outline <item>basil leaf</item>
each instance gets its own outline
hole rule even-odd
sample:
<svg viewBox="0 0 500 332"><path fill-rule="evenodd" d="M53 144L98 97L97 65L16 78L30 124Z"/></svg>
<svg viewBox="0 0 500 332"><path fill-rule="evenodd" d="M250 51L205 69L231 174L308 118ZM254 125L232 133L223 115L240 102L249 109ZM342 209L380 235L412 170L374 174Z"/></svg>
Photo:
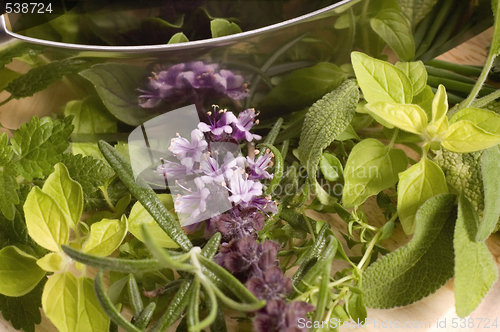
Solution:
<svg viewBox="0 0 500 332"><path fill-rule="evenodd" d="M370 20L370 24L372 28L391 48L402 61L411 61L415 55L415 42L414 42L410 24L407 19L399 10L391 9L386 9L378 13L377 16Z"/></svg>
<svg viewBox="0 0 500 332"><path fill-rule="evenodd" d="M428 120L425 111L417 105L410 104L406 105L381 101L367 103L365 107L369 110L370 114L373 114L394 126L414 134L425 134Z"/></svg>
<svg viewBox="0 0 500 332"><path fill-rule="evenodd" d="M404 151L397 149L391 149L375 139L365 139L354 147L350 154L346 164L345 179L345 184L343 192L343 202L346 209L357 205L361 205L369 196L377 194L381 191L391 187L398 181L398 174L406 170L408 163L408 159Z"/></svg>
<svg viewBox="0 0 500 332"><path fill-rule="evenodd" d="M452 116L449 123L454 123L463 120L465 120L473 123L480 128L490 133L500 133L500 116L494 112L477 108L464 108Z"/></svg>
<svg viewBox="0 0 500 332"><path fill-rule="evenodd" d="M185 35L184 33L180 32L173 35L168 42L168 44L173 44L180 43L189 42L189 40Z"/></svg>
<svg viewBox="0 0 500 332"><path fill-rule="evenodd" d="M24 124L15 132L14 136L11 140L13 151L21 158L16 164L19 174L23 176L26 180L31 181L35 178L43 178L53 172L53 166L60 161L63 152L68 148L69 144L68 139L73 129L71 122L73 117L67 117L61 120L52 121L49 117L39 119L35 115L29 122Z"/></svg>
<svg viewBox="0 0 500 332"><path fill-rule="evenodd" d="M59 61L54 61L48 64L31 69L25 74L15 79L7 86L5 90L11 93L11 98L18 99L31 96L35 93L44 90L51 85L62 79L64 76L69 75L78 71L87 60L71 58Z"/></svg>
<svg viewBox="0 0 500 332"><path fill-rule="evenodd" d="M413 96L413 89L411 81L402 70L387 62L372 58L365 54L358 52L351 52L351 58L352 64L359 84L363 93L364 99L368 102L384 101L393 103L406 104L411 103Z"/></svg>
<svg viewBox="0 0 500 332"><path fill-rule="evenodd" d="M160 227L149 213L142 205L140 202L136 202L132 208L129 217L129 231L138 239L142 242L144 242L143 234L141 229L143 224L147 227L149 232L159 246L166 248L177 248L178 246ZM158 197L162 204L175 216L173 199L170 194L160 194Z"/></svg>
<svg viewBox="0 0 500 332"><path fill-rule="evenodd" d="M339 159L335 156L326 152L322 154L320 161L320 169L324 177L329 181L336 181L343 177L343 168L341 163Z"/></svg>
<svg viewBox="0 0 500 332"><path fill-rule="evenodd" d="M46 180L43 187L43 192L53 198L57 202L63 213L69 216L73 224L77 224L79 222L83 209L83 192L80 184L70 178L68 171L62 163L60 163L55 166L55 170Z"/></svg>
<svg viewBox="0 0 500 332"><path fill-rule="evenodd" d="M301 162L307 169L311 183L317 183L315 175L322 152L340 133L344 131L354 115L359 96L358 86L354 80L350 80L343 83L339 88L328 94L311 106L305 117L299 145L299 154ZM329 201L325 195L318 196L324 205ZM321 187L317 184L316 187ZM321 194L323 192L317 191Z"/></svg>
<svg viewBox="0 0 500 332"><path fill-rule="evenodd" d="M0 250L0 264L1 268L0 273L0 294L15 297L21 296L26 294L33 290L45 275L45 272L36 263L37 259L14 246L8 246Z"/></svg>
<svg viewBox="0 0 500 332"><path fill-rule="evenodd" d="M212 37L213 38L221 37L230 35L242 32L241 28L235 23L230 22L224 19L216 18L218 19L214 19L210 22L210 26Z"/></svg>
<svg viewBox="0 0 500 332"><path fill-rule="evenodd" d="M83 99L71 101L66 104L64 108L64 115L67 116L73 115L74 117L72 123L74 126L74 133L115 133L117 130L117 125L115 119L108 114L106 109L99 98L94 96Z"/></svg>
<svg viewBox="0 0 500 332"><path fill-rule="evenodd" d="M283 108L284 106L291 110L299 110L309 106L326 94L332 91L340 86L342 82L346 80L347 76L339 67L333 64L325 62L320 62L311 67L299 69L294 71L290 74L282 79L277 86L272 89L263 101L261 107L265 109Z"/></svg>
<svg viewBox="0 0 500 332"><path fill-rule="evenodd" d="M66 243L69 238L69 225L74 224L71 216L63 211L55 199L45 193L39 187L34 187L29 194L24 205L24 211L29 234L37 244L49 250L56 252L60 251L60 245Z"/></svg>
<svg viewBox="0 0 500 332"><path fill-rule="evenodd" d="M497 224L498 224L500 213L500 177L498 176L500 164L500 151L498 146L494 146L484 151L481 157L481 172L483 180L484 192L484 211L481 222L479 225L476 237L476 241L484 241L494 231Z"/></svg>
<svg viewBox="0 0 500 332"><path fill-rule="evenodd" d="M404 172L399 174L398 195L398 200L397 209L401 223L406 234L412 234L415 230L416 226L416 214L421 205L434 196L448 192L446 181L442 170L437 164L426 158L424 158Z"/></svg>
<svg viewBox="0 0 500 332"><path fill-rule="evenodd" d="M422 61L417 61L413 62L398 62L395 64L396 68L400 69L407 75L410 80L412 84L413 95L414 97L422 92L427 85L427 79L428 75L425 66Z"/></svg>
<svg viewBox="0 0 500 332"><path fill-rule="evenodd" d="M458 216L455 228L454 240L455 258L455 276L454 287L456 311L459 317L465 317L475 310L486 294L497 279L498 275L496 264L484 241L479 242L475 242L478 226L478 217L472 205L465 197L461 196L459 200Z"/></svg>
<svg viewBox="0 0 500 332"><path fill-rule="evenodd" d="M500 134L493 134L488 132L469 121L465 120L461 120L450 125L445 137L442 142L443 147L451 151L464 153L477 151L486 149L500 143Z"/></svg>
<svg viewBox="0 0 500 332"><path fill-rule="evenodd" d="M70 272L61 273L53 275L47 282L44 289L42 297L42 305L46 316L49 318L59 331L66 332L101 331L107 331L109 324L109 319L102 310L97 300L93 287L92 279L83 277L77 278Z"/></svg>
<svg viewBox="0 0 500 332"><path fill-rule="evenodd" d="M375 308L391 308L411 304L433 293L443 285L453 276L453 264L454 260L453 247L453 227L456 216L454 210L455 196L450 194L442 194L429 199L417 212L415 233L411 241L406 245L382 257L368 267L363 274L362 287L365 302L368 307Z"/></svg>
<svg viewBox="0 0 500 332"><path fill-rule="evenodd" d="M111 220L107 219L104 219L91 225L90 235L83 249L83 252L99 256L107 256L114 252L121 244L127 234L128 228L128 221L124 214L120 220L116 219Z"/></svg>
<svg viewBox="0 0 500 332"><path fill-rule="evenodd" d="M119 120L133 126L137 126L143 123L146 118L151 116L151 112L140 107L138 99L139 93L138 88L141 81L143 81L147 73L145 69L135 66L123 64L111 63L93 65L91 68L80 72L80 75L88 80L94 85L99 96L109 112Z"/></svg>

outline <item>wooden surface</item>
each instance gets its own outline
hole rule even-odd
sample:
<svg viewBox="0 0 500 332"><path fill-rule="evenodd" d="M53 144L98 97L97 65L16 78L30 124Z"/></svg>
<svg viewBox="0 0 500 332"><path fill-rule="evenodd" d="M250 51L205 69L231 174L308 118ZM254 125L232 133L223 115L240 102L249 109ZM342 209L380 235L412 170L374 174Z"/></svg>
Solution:
<svg viewBox="0 0 500 332"><path fill-rule="evenodd" d="M406 307L384 310L368 309L368 317L382 325L376 328L372 323L364 328L342 328L341 331L367 331L371 332L394 331L452 331L461 332L484 331L495 331L494 328L487 329L479 328L451 328L452 319L457 317L455 313L453 290L453 279L432 295L416 303ZM47 90L32 97L17 101L13 101L0 108L0 123L7 128L16 128L23 123L29 121L31 114L37 114L41 116L48 115L59 109L68 101L72 99L72 93L62 84L55 84ZM475 65L482 65L486 56L486 47L491 39L492 31L488 30L467 43L458 47L439 58L443 60L459 63ZM497 318L500 325L500 306L497 301L500 297L500 283L497 282L478 308L470 317L475 318L488 318L492 320ZM500 265L500 238L497 234L486 241L499 267ZM374 200L367 202L365 209L371 222L378 223L384 218L378 211ZM385 243L389 248L394 249L408 240L399 227L395 231L394 236ZM333 215L317 217L331 223L336 229L345 230L345 224ZM36 328L36 332L54 332L55 328L48 319L44 318L41 324ZM229 331L249 331L249 324L237 324L234 320L228 319ZM403 327L406 322L415 324L415 328L384 328L383 323L394 325L397 320ZM0 316L0 331L5 332L17 331ZM4 99L9 95L4 92L0 94L0 100ZM446 320L446 329L442 326Z"/></svg>

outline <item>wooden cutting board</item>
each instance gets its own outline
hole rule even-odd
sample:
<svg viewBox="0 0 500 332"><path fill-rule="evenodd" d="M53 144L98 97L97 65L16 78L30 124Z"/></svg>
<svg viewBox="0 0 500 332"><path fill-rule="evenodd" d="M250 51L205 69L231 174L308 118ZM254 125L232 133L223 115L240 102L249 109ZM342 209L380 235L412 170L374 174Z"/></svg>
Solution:
<svg viewBox="0 0 500 332"><path fill-rule="evenodd" d="M500 306L497 299L500 299L500 282L496 283L478 308L470 317L474 319L475 327L451 328L454 318L460 327L461 322L456 315L454 305L453 280L450 280L446 285L430 296L409 306L386 310L368 309L368 317L372 319L371 324L361 328L341 328L341 331L363 331L376 332L399 331L421 331L436 332L448 331L461 332L484 331L496 331L494 327L484 328L484 319L495 320L500 324ZM53 110L57 109L73 98L72 92L64 84L55 84L43 93L35 94L33 97L11 102L4 107L0 113L0 123L7 128L17 128L23 123L28 121L33 113L42 116L49 115ZM487 55L486 48L492 38L492 30L490 29L438 58L443 60L458 63L474 65L482 65ZM500 235L493 235L486 241L500 269ZM364 207L371 222L380 224L384 218L378 211L376 203L372 200ZM396 248L408 240L400 228L397 228L393 237L385 244L392 249ZM345 230L345 224L334 215L323 215L315 217L332 223L334 229ZM250 323L239 324L234 320L228 319L229 331L250 331ZM55 332L55 328L47 318L43 318L42 323L36 327L36 332ZM0 316L0 332L12 332L17 331ZM0 100L4 100L9 95L4 92L0 94ZM409 324L414 328L404 328L405 324ZM481 327L477 326L482 318L483 320ZM402 328L397 328L397 321Z"/></svg>

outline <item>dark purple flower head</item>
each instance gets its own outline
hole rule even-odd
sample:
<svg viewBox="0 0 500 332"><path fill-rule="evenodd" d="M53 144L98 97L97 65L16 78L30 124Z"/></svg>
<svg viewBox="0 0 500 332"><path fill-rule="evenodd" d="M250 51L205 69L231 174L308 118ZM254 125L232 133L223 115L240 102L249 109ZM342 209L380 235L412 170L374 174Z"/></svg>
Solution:
<svg viewBox="0 0 500 332"><path fill-rule="evenodd" d="M228 242L233 239L239 240L245 237L256 237L256 232L263 228L265 222L265 218L263 214L255 208L249 207L236 206L225 213L214 217L210 219L209 224L207 228L206 237L209 237L218 231L221 232L223 242Z"/></svg>
<svg viewBox="0 0 500 332"><path fill-rule="evenodd" d="M273 175L272 175L267 172L267 168L273 165L272 160L274 155L268 151L263 155L261 155L254 161L255 158L251 158L247 156L247 160L250 173L249 175L249 179L252 180L273 179Z"/></svg>
<svg viewBox="0 0 500 332"><path fill-rule="evenodd" d="M247 87L242 76L236 75L232 72L228 70L219 70L218 64L206 64L200 61L183 63L172 66L166 70L155 73L150 78L148 91L140 90L143 94L139 96L139 105L144 108L151 108L156 106L162 101L178 103L188 101L194 102L198 100L202 100L206 96L214 98L222 98L226 97L237 100L244 98L248 96Z"/></svg>
<svg viewBox="0 0 500 332"><path fill-rule="evenodd" d="M254 122L257 115L254 109L247 109L239 114L237 119L234 123L235 127L235 131L233 137L238 140L245 139L250 142L254 139L259 140L263 137L251 133L250 130L255 124L259 122Z"/></svg>
<svg viewBox="0 0 500 332"><path fill-rule="evenodd" d="M254 277L249 280L246 284L246 286L250 292L254 294L258 299L269 301L275 299L284 299L291 292L292 288L292 280L288 277L284 277L282 270L279 267L275 266L266 270L263 277Z"/></svg>
<svg viewBox="0 0 500 332"><path fill-rule="evenodd" d="M299 319L304 318L304 322L309 321L306 317L306 313L315 310L314 306L306 302L296 301L289 304L279 299L275 299L268 302L265 308L265 311L259 312L253 324L254 328L257 332L305 332L309 329L307 327L299 328Z"/></svg>

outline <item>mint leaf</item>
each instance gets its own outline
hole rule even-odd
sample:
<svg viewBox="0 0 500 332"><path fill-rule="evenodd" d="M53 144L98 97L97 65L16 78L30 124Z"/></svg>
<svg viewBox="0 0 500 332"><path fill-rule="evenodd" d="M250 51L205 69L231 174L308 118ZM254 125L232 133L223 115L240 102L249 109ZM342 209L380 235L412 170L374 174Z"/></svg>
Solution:
<svg viewBox="0 0 500 332"><path fill-rule="evenodd" d="M13 154L12 149L12 148L9 144L9 139L7 134L5 133L0 133L0 166L4 166L5 164L11 160Z"/></svg>
<svg viewBox="0 0 500 332"><path fill-rule="evenodd" d="M16 131L14 137L10 140L14 151L21 159L16 163L19 174L23 176L26 180L31 181L35 178L43 178L53 172L53 166L60 161L62 154L69 146L68 138L73 130L72 122L72 117L67 117L61 120L52 121L48 116L38 120L38 117L34 116L29 123L25 123Z"/></svg>
<svg viewBox="0 0 500 332"><path fill-rule="evenodd" d="M99 186L103 186L114 174L114 172L110 166L102 160L96 159L89 156L75 155L68 153L62 155L61 161L67 168L71 178L79 183L82 187L85 196L95 193L99 188Z"/></svg>
<svg viewBox="0 0 500 332"><path fill-rule="evenodd" d="M241 28L236 24L228 21L224 19L220 19L219 18L212 20L210 23L211 32L212 34L212 38L214 38L226 36L242 32Z"/></svg>
<svg viewBox="0 0 500 332"><path fill-rule="evenodd" d="M0 209L2 213L6 218L10 220L14 219L15 214L16 210L15 205L19 203L19 199L17 191L19 185L16 179L18 173L16 169L16 165L13 163L8 163L0 167Z"/></svg>
<svg viewBox="0 0 500 332"><path fill-rule="evenodd" d="M500 215L500 178L498 175L500 164L500 151L498 146L493 147L484 151L481 157L481 173L483 178L484 196L484 200L485 204L483 217L479 226L476 237L476 241L484 241L495 230L495 226L498 224Z"/></svg>
<svg viewBox="0 0 500 332"><path fill-rule="evenodd" d="M11 70L8 68L2 68L4 69L0 69L0 76L2 79L0 82L0 91L3 91L8 85L11 82L22 75L21 73Z"/></svg>
<svg viewBox="0 0 500 332"><path fill-rule="evenodd" d="M0 52L0 68L3 68L7 64L11 62L14 58L19 57L26 55L32 56L36 56L44 51L43 47L34 44L22 43L18 43L17 45L11 46Z"/></svg>
<svg viewBox="0 0 500 332"><path fill-rule="evenodd" d="M284 106L291 110L298 110L309 106L326 94L332 91L340 86L342 82L346 80L347 76L339 67L333 64L325 62L321 62L311 67L299 69L294 71L290 74L282 79L276 87L274 87L262 102L262 107L266 109L276 109Z"/></svg>
<svg viewBox="0 0 500 332"><path fill-rule="evenodd" d="M478 228L478 217L472 205L465 197L461 196L459 202L458 217L455 229L454 241L455 257L455 281L454 286L456 310L459 317L463 317L467 316L477 307L498 277L497 267L488 248L484 242L475 242L476 235Z"/></svg>
<svg viewBox="0 0 500 332"><path fill-rule="evenodd" d="M40 311L41 303L41 298L44 286L48 278L43 278L37 286L29 293L20 297L11 297L0 295L0 310L4 318L11 323L14 328L19 330L22 329L26 332L35 332L35 325L40 324L41 322L41 315Z"/></svg>
<svg viewBox="0 0 500 332"><path fill-rule="evenodd" d="M118 119L130 125L137 126L143 123L146 118L151 116L151 112L140 107L138 98L140 94L138 90L141 83L147 75L147 71L139 67L130 65L113 63L106 63L92 66L91 68L80 72L80 75L88 80L94 85L99 96L108 110Z"/></svg>
<svg viewBox="0 0 500 332"><path fill-rule="evenodd" d="M343 192L343 204L347 208L362 204L369 196L377 194L381 191L391 187L398 182L398 174L406 170L408 166L408 159L404 151L397 149L391 149L375 139L365 139L355 146L350 154L346 164L345 179L345 186Z"/></svg>
<svg viewBox="0 0 500 332"><path fill-rule="evenodd" d="M391 308L411 304L433 293L443 285L453 276L454 255L453 250L453 227L456 217L454 210L455 196L450 194L441 194L430 199L418 210L415 234L412 240L405 246L384 256L368 267L363 274L362 288L366 306L374 308Z"/></svg>
<svg viewBox="0 0 500 332"><path fill-rule="evenodd" d="M316 173L316 169L323 151L336 137L346 129L354 114L359 97L359 91L355 80L348 80L335 90L327 94L321 99L311 106L306 115L303 126L298 149L301 163L306 166L310 177L314 178Z"/></svg>
<svg viewBox="0 0 500 332"><path fill-rule="evenodd" d="M15 79L6 87L6 91L8 91L14 99L18 99L31 96L35 93L43 90L52 84L60 80L65 76L76 72L86 61L82 59L68 59L60 61L54 61L45 65L31 69L25 74Z"/></svg>

